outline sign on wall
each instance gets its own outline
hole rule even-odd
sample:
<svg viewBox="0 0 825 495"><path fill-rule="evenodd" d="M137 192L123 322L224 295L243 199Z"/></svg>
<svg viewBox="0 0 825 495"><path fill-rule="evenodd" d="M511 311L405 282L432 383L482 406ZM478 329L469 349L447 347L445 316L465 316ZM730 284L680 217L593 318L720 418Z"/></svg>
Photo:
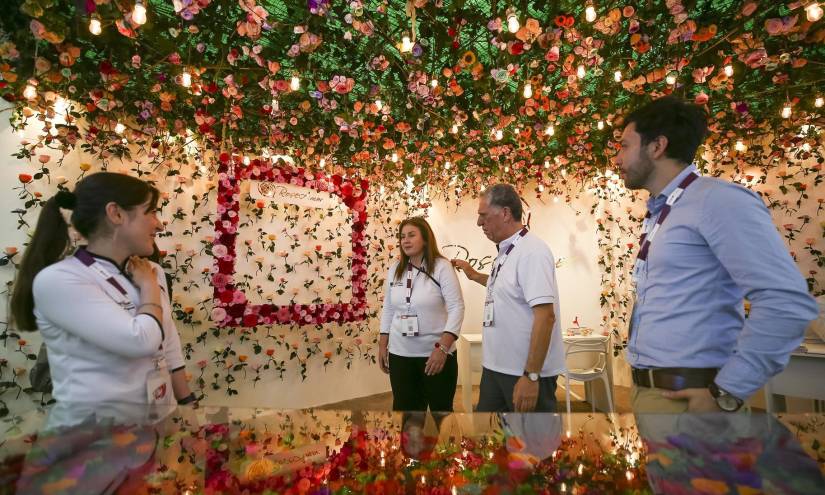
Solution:
<svg viewBox="0 0 825 495"><path fill-rule="evenodd" d="M334 195L328 192L295 185L286 183L276 183L269 181L250 181L250 194L252 198L267 200L313 208L330 209L338 207L341 203L340 197Z"/></svg>

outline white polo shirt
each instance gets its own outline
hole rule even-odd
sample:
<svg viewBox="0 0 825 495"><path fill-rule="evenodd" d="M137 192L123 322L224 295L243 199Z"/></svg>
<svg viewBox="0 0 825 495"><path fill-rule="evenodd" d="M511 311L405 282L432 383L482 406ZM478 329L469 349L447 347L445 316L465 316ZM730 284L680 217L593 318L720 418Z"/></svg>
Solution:
<svg viewBox="0 0 825 495"><path fill-rule="evenodd" d="M531 233L527 233L516 245L510 253L495 280L492 290L494 309L494 325L483 327L483 366L490 370L510 375L519 376L523 375L527 361L532 331L533 315L532 307L542 304L553 304L555 317L549 349L540 373L543 378L562 374L566 368L560 321L560 309L553 254L546 243ZM520 234L516 233L499 244L499 258ZM498 258L493 266L498 266Z"/></svg>
<svg viewBox="0 0 825 495"><path fill-rule="evenodd" d="M147 403L146 379L149 372L155 368L155 357L165 356L167 370L172 371L184 367L179 336L173 321L167 294L164 272L159 265L153 264L157 271L163 309L163 331L153 316L135 313L121 307L112 296L109 288L102 285L104 281L73 255L47 267L37 274L33 282L34 312L38 328L46 344L53 386L53 395L56 400L67 402L102 402ZM140 303L140 292L112 261L102 257L95 257L97 263L125 289L128 297L136 308ZM170 388L166 395L174 400Z"/></svg>
<svg viewBox="0 0 825 495"><path fill-rule="evenodd" d="M399 262L392 263L385 282L383 309L379 333L389 334L389 352L398 356L411 357L429 357L445 330L459 337L464 315L464 302L459 282L455 270L449 260L442 258L437 258L431 278L421 271L413 269L413 281L411 299L411 309L418 317L419 335L412 337L402 335L399 317L407 311L406 296L406 272L397 280L393 279Z"/></svg>

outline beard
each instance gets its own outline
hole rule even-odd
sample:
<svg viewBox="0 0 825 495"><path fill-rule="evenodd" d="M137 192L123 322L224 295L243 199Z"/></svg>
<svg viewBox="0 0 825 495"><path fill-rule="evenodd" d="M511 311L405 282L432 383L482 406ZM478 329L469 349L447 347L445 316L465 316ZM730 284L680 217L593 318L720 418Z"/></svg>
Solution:
<svg viewBox="0 0 825 495"><path fill-rule="evenodd" d="M628 170L625 177L625 187L632 190L642 189L648 181L655 167L653 162L646 153L640 151L638 159Z"/></svg>

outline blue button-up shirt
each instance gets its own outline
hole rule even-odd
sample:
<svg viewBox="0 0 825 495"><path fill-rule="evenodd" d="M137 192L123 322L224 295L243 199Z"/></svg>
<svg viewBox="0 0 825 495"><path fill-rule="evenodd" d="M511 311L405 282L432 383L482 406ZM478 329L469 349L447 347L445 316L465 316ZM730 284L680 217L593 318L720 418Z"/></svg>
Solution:
<svg viewBox="0 0 825 495"><path fill-rule="evenodd" d="M715 382L723 389L740 398L747 398L787 365L790 355L802 341L806 326L818 316L818 308L760 197L744 187L715 178L699 177L684 192L660 227L650 247L647 260L637 277L636 294L627 353L628 363L637 368L681 367L696 368L721 368ZM671 194L686 175L697 169L692 164L670 182L658 196L648 199L648 208L654 221ZM745 318L743 301L746 297L751 303L749 318Z"/></svg>

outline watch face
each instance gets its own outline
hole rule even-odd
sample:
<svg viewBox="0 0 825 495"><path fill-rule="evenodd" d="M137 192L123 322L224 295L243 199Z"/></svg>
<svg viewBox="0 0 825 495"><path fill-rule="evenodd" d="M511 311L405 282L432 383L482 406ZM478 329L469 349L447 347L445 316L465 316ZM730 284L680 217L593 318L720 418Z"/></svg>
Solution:
<svg viewBox="0 0 825 495"><path fill-rule="evenodd" d="M722 395L716 399L718 405L723 411L732 412L737 410L740 406L738 402L734 397L727 395Z"/></svg>
<svg viewBox="0 0 825 495"><path fill-rule="evenodd" d="M531 381L538 381L539 377L539 374L537 373L530 373L529 372L528 377Z"/></svg>

